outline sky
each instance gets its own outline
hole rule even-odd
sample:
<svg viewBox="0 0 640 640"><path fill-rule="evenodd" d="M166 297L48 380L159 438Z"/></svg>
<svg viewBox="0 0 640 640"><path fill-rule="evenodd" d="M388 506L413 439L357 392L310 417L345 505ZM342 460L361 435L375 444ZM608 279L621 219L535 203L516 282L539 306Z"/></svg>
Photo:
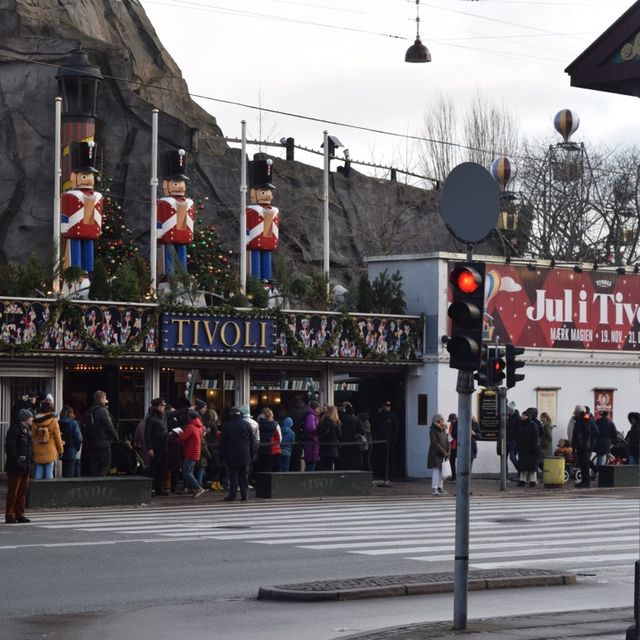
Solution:
<svg viewBox="0 0 640 640"><path fill-rule="evenodd" d="M423 121L438 94L452 98L463 113L476 91L514 113L525 136L561 142L553 127L553 117L558 110L569 107L580 116L580 126L573 139L607 147L636 143L640 104L631 97L572 88L564 69L632 4L629 0L420 0L419 7L421 40L431 51L432 61L426 64L405 64L404 53L416 37L416 0L140 0L162 43L180 67L191 93L321 120L317 122L198 98L197 102L214 116L226 137L240 137L241 120L246 119L249 138L275 140L291 136L299 144L319 150L325 128L340 140L353 159L418 169L418 144L405 137L425 135ZM295 159L319 166L321 158L297 150ZM361 131L343 124L389 132L397 135ZM284 150L276 149L271 153L284 156Z"/></svg>

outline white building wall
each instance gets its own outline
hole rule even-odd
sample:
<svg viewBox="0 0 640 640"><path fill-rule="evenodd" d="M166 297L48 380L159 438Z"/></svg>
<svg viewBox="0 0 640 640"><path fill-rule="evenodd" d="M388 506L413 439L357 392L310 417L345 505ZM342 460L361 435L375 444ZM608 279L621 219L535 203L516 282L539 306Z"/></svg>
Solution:
<svg viewBox="0 0 640 640"><path fill-rule="evenodd" d="M425 314L426 332L424 366L408 375L406 424L407 432L407 476L412 477L427 477L428 426L418 426L417 421L417 394L427 394L429 419L436 412L445 415L458 412L458 397L456 391L457 370L449 369L449 355L441 341L448 329L447 306L448 276L447 267L450 260L465 260L465 255L442 253L420 255L372 257L367 259L369 278L373 279L386 269L390 274L399 271L402 275L408 314ZM556 389L557 397L556 428L554 432L554 443L566 435L567 424L576 404L584 404L593 408L595 388L614 388L614 421L620 431L628 431L627 413L640 410L640 355L636 353L542 349L528 349L522 357L528 364L518 372L525 374L525 379L509 392L508 401L514 401L519 411L537 405L538 389ZM495 442L479 442L478 459L474 462L473 473L499 473L499 462ZM495 257L477 259L495 262ZM477 403L475 395L473 400L474 414Z"/></svg>

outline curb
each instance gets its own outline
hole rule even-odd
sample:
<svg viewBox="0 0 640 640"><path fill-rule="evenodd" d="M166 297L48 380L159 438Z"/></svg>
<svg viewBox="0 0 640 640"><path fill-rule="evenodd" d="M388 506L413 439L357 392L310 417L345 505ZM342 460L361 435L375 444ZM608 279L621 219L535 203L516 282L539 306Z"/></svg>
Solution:
<svg viewBox="0 0 640 640"><path fill-rule="evenodd" d="M439 573L373 577L328 581L321 581L295 584L259 587L258 600L297 601L311 602L324 601L344 601L370 598L403 596L453 592L454 588L453 574L449 572ZM544 586L573 585L577 583L576 574L548 570L517 569L505 571L469 572L468 587L469 591Z"/></svg>

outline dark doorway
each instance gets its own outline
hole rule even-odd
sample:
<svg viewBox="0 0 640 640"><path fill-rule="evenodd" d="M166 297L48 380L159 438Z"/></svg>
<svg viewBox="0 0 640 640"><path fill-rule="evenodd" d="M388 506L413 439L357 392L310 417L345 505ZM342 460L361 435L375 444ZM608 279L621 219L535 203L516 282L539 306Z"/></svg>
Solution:
<svg viewBox="0 0 640 640"><path fill-rule="evenodd" d="M389 472L391 476L402 477L406 476L405 454L406 448L405 401L405 372L364 372L360 373L336 373L334 384L334 402L338 406L345 401L351 402L356 413L367 413L372 426L374 437L377 433L383 410L383 406L386 401L391 402L391 410L398 420L398 439L394 446L390 445L390 457ZM374 478L386 479L386 444L376 444L373 448L372 462Z"/></svg>
<svg viewBox="0 0 640 640"><path fill-rule="evenodd" d="M109 410L115 419L121 440L131 440L137 424L145 414L144 399L144 368L139 366L108 364L109 365L76 363L65 366L63 390L63 402L73 407L75 413L81 419L85 412L93 403L93 395L97 389L106 391L109 401Z"/></svg>

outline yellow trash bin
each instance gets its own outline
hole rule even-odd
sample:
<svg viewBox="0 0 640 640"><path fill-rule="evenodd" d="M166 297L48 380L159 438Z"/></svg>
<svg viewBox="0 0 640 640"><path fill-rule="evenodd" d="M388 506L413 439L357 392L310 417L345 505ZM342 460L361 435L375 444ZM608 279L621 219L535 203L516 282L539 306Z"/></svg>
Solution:
<svg viewBox="0 0 640 640"><path fill-rule="evenodd" d="M561 456L554 456L552 457L545 457L543 463L543 482L545 487L562 487L564 484L565 458Z"/></svg>

